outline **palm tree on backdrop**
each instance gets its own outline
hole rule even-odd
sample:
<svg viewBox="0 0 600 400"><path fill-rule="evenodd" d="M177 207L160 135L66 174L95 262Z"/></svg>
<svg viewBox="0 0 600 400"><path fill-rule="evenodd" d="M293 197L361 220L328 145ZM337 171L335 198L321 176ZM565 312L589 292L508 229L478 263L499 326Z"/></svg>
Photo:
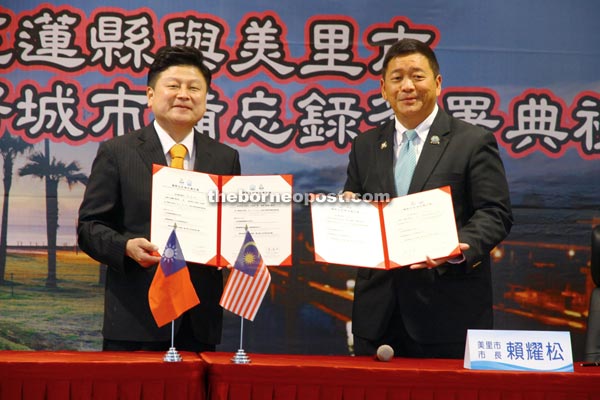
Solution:
<svg viewBox="0 0 600 400"><path fill-rule="evenodd" d="M34 152L29 158L30 163L19 169L19 176L26 176L31 175L39 178L45 180L46 200L46 221L48 245L48 274L46 282L46 287L53 288L57 287L56 264L56 247L58 224L58 186L61 180L66 181L70 190L75 183L87 184L89 178L84 174L79 172L81 168L78 163L74 161L68 164L61 161L57 161L54 157L50 158L50 150L49 140L45 139L45 153L39 152Z"/></svg>
<svg viewBox="0 0 600 400"><path fill-rule="evenodd" d="M0 139L0 156L3 160L3 180L4 188L1 225L0 230L0 286L6 283L5 277L7 250L7 232L8 222L9 196L12 184L14 161L19 154L23 154L27 151L33 148L33 145L26 142L19 136L13 136L6 131Z"/></svg>

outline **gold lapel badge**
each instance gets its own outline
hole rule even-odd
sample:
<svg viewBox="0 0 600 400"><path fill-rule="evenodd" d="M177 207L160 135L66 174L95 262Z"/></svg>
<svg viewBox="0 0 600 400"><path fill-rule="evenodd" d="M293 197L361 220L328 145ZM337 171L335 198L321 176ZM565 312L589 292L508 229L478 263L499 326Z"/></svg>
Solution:
<svg viewBox="0 0 600 400"><path fill-rule="evenodd" d="M435 135L430 138L430 144L435 145L439 145L440 143L440 138L436 135Z"/></svg>
<svg viewBox="0 0 600 400"><path fill-rule="evenodd" d="M383 142L382 142L380 146L381 151L382 150L387 148L387 141Z"/></svg>

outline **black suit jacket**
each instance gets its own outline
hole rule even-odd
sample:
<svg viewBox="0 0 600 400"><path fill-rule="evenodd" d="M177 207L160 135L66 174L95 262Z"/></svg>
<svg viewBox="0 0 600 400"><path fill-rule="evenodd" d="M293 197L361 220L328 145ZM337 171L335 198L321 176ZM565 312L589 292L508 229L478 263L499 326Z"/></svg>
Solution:
<svg viewBox="0 0 600 400"><path fill-rule="evenodd" d="M151 124L139 130L104 142L99 147L79 212L78 231L78 243L82 250L96 260L108 266L105 293L105 305L103 335L106 339L136 341L163 341L171 339L170 323L159 330L150 311L147 293L157 267L144 268L125 255L126 240L138 237L150 238L152 164L167 165L160 141L154 128ZM217 268L188 263L191 279L201 303L190 310L192 325L196 338L204 343L217 345L220 341L222 328L222 310L218 303L223 289L223 275ZM194 170L208 173L234 175L240 174L239 152L195 131L194 142L196 153ZM180 318L176 323L176 330L179 326Z"/></svg>
<svg viewBox="0 0 600 400"><path fill-rule="evenodd" d="M450 184L459 240L471 246L465 253L465 261L460 264L445 264L436 269L412 270L402 268L390 271L382 271L360 268L357 273L353 311L353 332L361 337L375 341L383 335L395 308L399 307L406 329L413 339L421 343L444 343L465 341L466 329L492 329L492 291L490 265L490 251L506 237L512 225L512 217L507 180L494 135L490 132L452 117L440 109L431 127L420 156L409 189L409 194ZM393 170L395 125L393 121L357 136L352 145L344 190L360 193L389 193L392 197L396 196ZM430 138L439 137L439 142Z"/></svg>

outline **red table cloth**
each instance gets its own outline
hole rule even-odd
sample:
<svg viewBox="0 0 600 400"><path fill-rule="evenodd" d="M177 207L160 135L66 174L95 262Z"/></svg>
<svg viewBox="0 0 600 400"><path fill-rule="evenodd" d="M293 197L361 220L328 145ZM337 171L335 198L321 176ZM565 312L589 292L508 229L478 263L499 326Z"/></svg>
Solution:
<svg viewBox="0 0 600 400"><path fill-rule="evenodd" d="M249 354L252 363L245 365L231 363L232 353L202 353L202 357L208 367L208 396L210 400L274 400L283 399L306 400L497 400L600 400L600 367L581 367L577 364L573 373L490 371L478 371L463 369L463 360L419 359L394 358L389 362L382 362L366 357L278 355Z"/></svg>
<svg viewBox="0 0 600 400"><path fill-rule="evenodd" d="M163 399L202 400L206 398L205 377L205 364L196 353L180 352L183 362L167 363L163 361L164 352L66 352L22 351L0 351L0 400L22 399L26 400L105 399L142 399L146 400Z"/></svg>

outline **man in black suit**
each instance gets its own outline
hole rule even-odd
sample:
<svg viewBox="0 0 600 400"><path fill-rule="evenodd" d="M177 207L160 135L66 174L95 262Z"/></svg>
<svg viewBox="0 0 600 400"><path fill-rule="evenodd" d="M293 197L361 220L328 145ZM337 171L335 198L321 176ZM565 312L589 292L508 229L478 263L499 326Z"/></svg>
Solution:
<svg viewBox="0 0 600 400"><path fill-rule="evenodd" d="M209 173L235 175L240 174L239 156L237 151L193 129L206 111L207 94L211 81L211 71L204 65L202 53L194 47L177 46L160 48L149 70L147 89L148 106L152 109L155 120L144 128L106 141L99 146L79 213L78 230L78 242L82 250L96 260L108 266L105 291L105 306L103 330L103 350L166 350L170 347L171 324L158 328L149 308L148 291L160 259L157 246L149 241L150 232L152 164L169 165L171 161L170 148L178 142L186 147L183 168ZM213 267L188 263L191 279L201 303L189 310L176 320L175 346L180 350L197 351L214 351L221 338L222 324L222 308L218 305L223 289L222 272Z"/></svg>
<svg viewBox="0 0 600 400"><path fill-rule="evenodd" d="M450 185L462 256L449 259L428 259L423 263L388 271L359 268L356 279L352 317L355 351L357 355L373 355L381 344L391 345L398 356L434 358L463 358L467 329L491 329L493 325L490 251L506 237L512 225L512 217L507 180L494 135L490 132L452 117L437 106L442 81L436 56L427 45L417 40L404 39L391 46L384 58L381 82L382 96L391 106L396 117L388 123L357 136L352 144L344 189L346 197L369 193L389 193L392 197ZM407 153L417 160L412 177L402 178ZM403 132L417 131L410 143Z"/></svg>

